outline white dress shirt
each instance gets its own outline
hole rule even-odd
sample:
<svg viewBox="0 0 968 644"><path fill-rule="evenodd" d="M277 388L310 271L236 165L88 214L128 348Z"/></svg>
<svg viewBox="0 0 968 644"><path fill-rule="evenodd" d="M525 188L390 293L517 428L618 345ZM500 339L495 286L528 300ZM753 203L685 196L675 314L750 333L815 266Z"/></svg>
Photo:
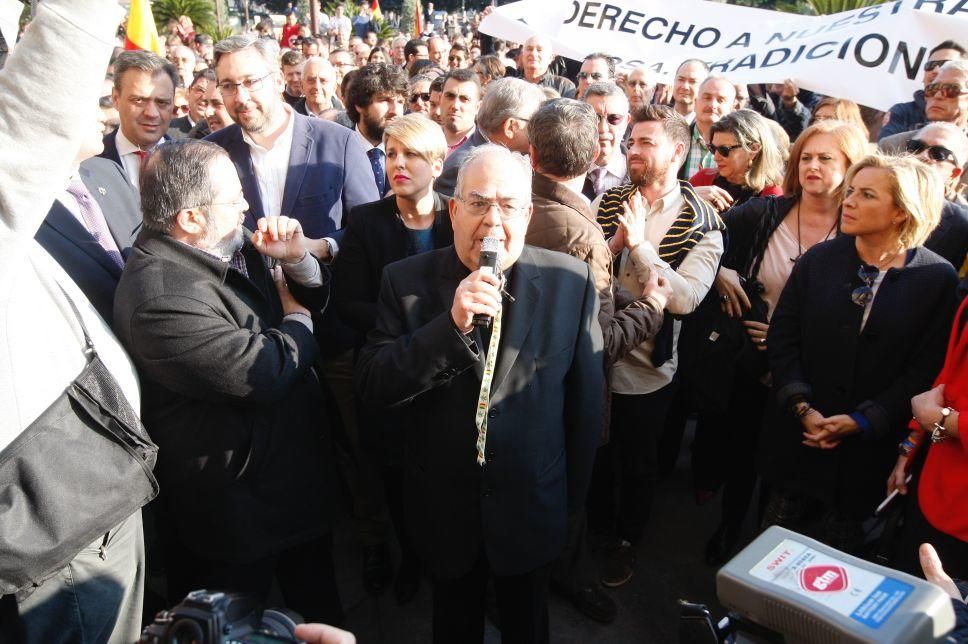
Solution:
<svg viewBox="0 0 968 644"><path fill-rule="evenodd" d="M242 129L242 138L248 144L263 207L264 216L280 216L293 139L294 120L290 106L283 104L288 119L285 129L273 143L271 148L264 148L253 140L246 131Z"/></svg>
<svg viewBox="0 0 968 644"><path fill-rule="evenodd" d="M673 292L666 306L667 313L685 315L693 312L711 288L717 272L721 255L724 251L724 241L721 231L710 231L687 254L676 270L659 257L657 249L682 210L685 201L677 182L673 189L651 204L646 203L646 239L630 253L624 249L620 260L619 283L631 292L640 292L650 270L659 270L669 282ZM614 393L633 395L654 392L670 383L676 371L678 362L677 347L681 324L680 320L675 320L673 330L673 356L659 367L653 365L651 359L655 340L650 339L640 345L613 366L610 375L610 387Z"/></svg>
<svg viewBox="0 0 968 644"><path fill-rule="evenodd" d="M142 162L141 157L136 153L142 149L127 139L119 126L116 136L116 147L124 170L131 184L138 190L140 190L140 171Z"/></svg>

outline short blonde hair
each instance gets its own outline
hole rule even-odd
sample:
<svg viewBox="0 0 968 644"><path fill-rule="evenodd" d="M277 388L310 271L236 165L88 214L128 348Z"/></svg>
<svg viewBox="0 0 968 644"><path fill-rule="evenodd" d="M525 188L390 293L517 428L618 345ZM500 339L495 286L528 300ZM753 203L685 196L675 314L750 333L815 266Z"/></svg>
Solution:
<svg viewBox="0 0 968 644"><path fill-rule="evenodd" d="M429 163L444 160L447 150L447 144L442 129L434 122L425 115L416 113L397 117L390 121L385 127L383 140L385 144L390 137L394 138Z"/></svg>
<svg viewBox="0 0 968 644"><path fill-rule="evenodd" d="M795 141L790 151L789 159L783 183L783 192L786 197L799 197L802 189L799 179L799 161L802 150L808 140L816 134L832 134L837 141L839 150L846 156L848 167L859 161L872 152L872 147L869 143L867 132L854 124L841 121L830 120L818 122L806 128Z"/></svg>
<svg viewBox="0 0 968 644"><path fill-rule="evenodd" d="M896 207L907 215L898 232L899 241L905 249L922 245L939 223L944 201L943 187L935 172L912 156L890 156L879 154L871 154L858 161L849 168L844 181L844 187L848 186L859 171L868 168L884 170L888 175L891 195Z"/></svg>

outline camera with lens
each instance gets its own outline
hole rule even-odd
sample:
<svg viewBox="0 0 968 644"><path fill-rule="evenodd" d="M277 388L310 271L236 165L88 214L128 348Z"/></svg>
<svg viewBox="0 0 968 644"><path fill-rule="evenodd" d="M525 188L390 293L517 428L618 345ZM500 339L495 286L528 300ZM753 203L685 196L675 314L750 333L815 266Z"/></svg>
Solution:
<svg viewBox="0 0 968 644"><path fill-rule="evenodd" d="M227 644L242 643L265 644L298 643L294 633L296 625L302 621L300 616L290 611L273 609L264 610L256 600L244 594L203 590L191 591L182 602L170 609L161 611L156 615L153 623L144 629L139 642L149 644Z"/></svg>

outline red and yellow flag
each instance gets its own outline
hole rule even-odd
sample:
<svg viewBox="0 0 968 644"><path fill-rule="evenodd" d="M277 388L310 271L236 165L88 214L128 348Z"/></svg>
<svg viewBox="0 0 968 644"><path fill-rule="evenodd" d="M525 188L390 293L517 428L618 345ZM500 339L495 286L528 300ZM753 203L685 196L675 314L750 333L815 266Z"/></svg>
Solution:
<svg viewBox="0 0 968 644"><path fill-rule="evenodd" d="M165 53L158 35L156 26L153 17L149 0L132 0L126 28L125 50L145 50L152 51L162 57Z"/></svg>
<svg viewBox="0 0 968 644"><path fill-rule="evenodd" d="M378 20L383 20L383 16L382 12L380 8L379 0L372 0L370 9L372 18Z"/></svg>

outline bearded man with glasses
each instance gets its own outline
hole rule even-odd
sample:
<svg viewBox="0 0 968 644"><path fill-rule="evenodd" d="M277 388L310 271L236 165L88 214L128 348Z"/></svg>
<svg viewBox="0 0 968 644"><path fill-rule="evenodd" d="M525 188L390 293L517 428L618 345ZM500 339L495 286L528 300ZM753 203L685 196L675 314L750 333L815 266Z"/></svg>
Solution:
<svg viewBox="0 0 968 644"><path fill-rule="evenodd" d="M142 180L143 226L118 286L114 310L117 334L137 367L143 388L142 417L148 432L164 451L156 470L164 495L160 497L159 518L166 556L168 601L174 604L195 588L234 589L264 601L277 578L287 605L308 620L338 623L342 616L331 560L329 530L335 502L325 431L326 412L314 363L319 352L310 311L318 310L327 298L329 271L307 252L301 225L293 218L273 216L260 219L251 238L241 226L249 203L228 154L213 143L185 140L160 147L148 160Z"/></svg>

